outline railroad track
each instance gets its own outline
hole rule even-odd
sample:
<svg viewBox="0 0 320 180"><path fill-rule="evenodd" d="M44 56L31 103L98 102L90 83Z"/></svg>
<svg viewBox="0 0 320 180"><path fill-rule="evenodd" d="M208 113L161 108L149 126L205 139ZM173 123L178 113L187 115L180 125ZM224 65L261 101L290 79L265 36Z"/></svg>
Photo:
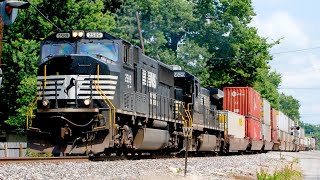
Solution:
<svg viewBox="0 0 320 180"><path fill-rule="evenodd" d="M128 160L132 160L153 159L159 159L180 158L184 158L184 154L176 155L178 154L162 155L152 155L146 154L144 155L137 155L117 156L112 155L110 156L103 156L105 155L99 156L72 156L52 157L29 157L9 158L0 158L0 163L7 163L14 162L12 163L23 162L28 162L26 163L33 162L53 162L74 161L107 161ZM189 158L196 157L213 157L218 155L216 154L207 155L201 154L197 155L193 154L189 154ZM247 155L251 154L252 153L248 153ZM238 154L234 154L232 155L236 155ZM231 155L233 154L228 154Z"/></svg>
<svg viewBox="0 0 320 180"><path fill-rule="evenodd" d="M8 163L15 162L13 163L22 162L53 162L70 161L89 161L89 157L87 156L68 156L64 157L27 157L5 158L0 158L0 163Z"/></svg>
<svg viewBox="0 0 320 180"><path fill-rule="evenodd" d="M173 158L177 158L177 156L173 155L139 155L137 156L89 156L89 160L92 161L107 161L124 160L133 160L150 159L160 159Z"/></svg>
<svg viewBox="0 0 320 180"><path fill-rule="evenodd" d="M150 159L160 159L169 158L173 158L176 156L170 155L142 155L138 156L74 156L54 157L27 157L7 158L0 158L0 163L21 163L26 162L24 163L37 162L55 162L82 161L108 161L127 160L131 160Z"/></svg>

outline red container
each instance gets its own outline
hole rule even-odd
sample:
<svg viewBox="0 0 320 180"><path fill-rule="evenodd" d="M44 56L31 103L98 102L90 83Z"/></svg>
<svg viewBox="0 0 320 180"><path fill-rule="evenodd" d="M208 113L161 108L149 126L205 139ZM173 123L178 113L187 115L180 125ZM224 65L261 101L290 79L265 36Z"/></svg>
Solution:
<svg viewBox="0 0 320 180"><path fill-rule="evenodd" d="M271 114L271 126L272 130L276 130L278 128L277 125L277 110L273 108L272 107Z"/></svg>
<svg viewBox="0 0 320 180"><path fill-rule="evenodd" d="M223 108L224 110L228 110L242 115L259 120L260 120L261 105L260 102L260 94L254 90L250 87L226 87L223 89L224 93Z"/></svg>
<svg viewBox="0 0 320 180"><path fill-rule="evenodd" d="M272 142L278 142L278 133L276 129L272 130L271 139L272 137Z"/></svg>
<svg viewBox="0 0 320 180"><path fill-rule="evenodd" d="M250 117L246 118L246 137L251 138L249 139L260 140L260 137L261 125L260 121L257 120L253 118L248 118Z"/></svg>

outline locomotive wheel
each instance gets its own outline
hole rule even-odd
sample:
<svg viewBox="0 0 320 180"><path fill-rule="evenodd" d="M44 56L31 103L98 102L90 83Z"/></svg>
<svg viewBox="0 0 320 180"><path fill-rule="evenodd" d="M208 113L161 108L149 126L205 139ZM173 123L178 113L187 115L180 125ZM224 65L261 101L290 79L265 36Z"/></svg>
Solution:
<svg viewBox="0 0 320 180"><path fill-rule="evenodd" d="M117 157L118 156L121 156L122 154L122 150L120 149L119 148L116 152Z"/></svg>

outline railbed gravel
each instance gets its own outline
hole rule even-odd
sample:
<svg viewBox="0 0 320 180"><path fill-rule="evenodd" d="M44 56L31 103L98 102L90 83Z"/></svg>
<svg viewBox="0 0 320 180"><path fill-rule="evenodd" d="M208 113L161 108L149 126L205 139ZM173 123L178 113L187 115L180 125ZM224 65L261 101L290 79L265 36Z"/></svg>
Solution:
<svg viewBox="0 0 320 180"><path fill-rule="evenodd" d="M248 179L255 179L256 173L261 167L266 168L271 171L278 169L293 159L290 155L290 153L282 153L282 158L280 159L280 152L270 152L268 153L245 155L220 156L216 157L196 157L188 158L188 166L187 177L184 177L184 158L162 159L130 160L95 162L55 162L57 163L47 162L17 163L6 163L0 164L0 179L11 180L15 179L36 180L47 179L75 180L88 179L92 180L111 179L127 179L131 180L138 179L214 179L232 179L244 177Z"/></svg>

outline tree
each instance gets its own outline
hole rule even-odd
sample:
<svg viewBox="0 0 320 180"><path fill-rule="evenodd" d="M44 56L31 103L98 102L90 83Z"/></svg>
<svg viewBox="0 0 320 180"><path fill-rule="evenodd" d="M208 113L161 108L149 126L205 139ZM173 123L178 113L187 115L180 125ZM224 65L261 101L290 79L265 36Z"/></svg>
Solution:
<svg viewBox="0 0 320 180"><path fill-rule="evenodd" d="M39 58L38 53L39 55L39 47L38 42L31 40L31 41L23 39L18 40L14 40L9 43L5 43L3 47L3 61L6 66L4 67L4 71L3 75L4 79L3 83L3 87L1 88L0 99L3 99L0 102L1 111L12 116L16 114L16 109L18 109L22 106L19 104L19 100L22 94L18 92L21 81L27 77L35 77L37 70L38 62Z"/></svg>
<svg viewBox="0 0 320 180"><path fill-rule="evenodd" d="M212 1L204 0L200 1L196 1L196 11L195 13L199 20L192 30L196 32L189 35L194 38L198 44L205 45L212 56L207 63L209 67L210 65L208 82L211 86L221 88L224 86L253 86L258 76L258 69L269 69L267 64L271 57L268 50L274 44L268 44L265 38L259 36L256 29L249 26L253 16L255 15L250 0L236 1L238 0L216 0Z"/></svg>
<svg viewBox="0 0 320 180"><path fill-rule="evenodd" d="M6 64L3 75L4 79L4 85L0 92L0 107L1 111L10 116L8 123L20 127L24 127L25 114L30 105L31 99L36 98L36 84L35 86L37 68L39 59L39 41L53 32L58 30L57 26L63 30L81 29L86 30L97 30L112 31L115 26L114 16L110 12L106 11L103 2L100 0L93 1L81 0L64 0L62 1L35 0L31 1L32 6L27 11L21 11L14 25L5 29L4 38L9 41L3 45L3 62ZM45 16L49 18L56 26L49 22L40 15L36 8L43 12Z"/></svg>
<svg viewBox="0 0 320 180"><path fill-rule="evenodd" d="M139 0L137 1L129 0L125 1L117 13L117 32L124 37L128 37L131 42L138 43L137 25L135 17L135 13L139 11L143 33L143 37L145 41L146 53L150 56L164 62L170 62L171 56L176 56L179 43L187 39L185 37L189 30L189 26L196 20L193 15L193 5L192 1L182 0ZM159 56L165 52L167 55L172 53L172 55L166 56ZM164 59L169 57L170 59Z"/></svg>
<svg viewBox="0 0 320 180"><path fill-rule="evenodd" d="M280 96L280 105L279 110L281 111L288 116L288 117L297 122L298 121L299 123L300 119L300 115L299 111L300 105L299 101L290 95L291 96L284 95L286 94L281 93Z"/></svg>
<svg viewBox="0 0 320 180"><path fill-rule="evenodd" d="M281 82L281 75L278 73L274 71L270 71L267 69L259 69L257 79L254 85L254 89L258 91L261 95L262 97L267 99L271 104L272 107L278 109L279 109L279 103L280 101L279 97L279 93L277 89L279 86Z"/></svg>
<svg viewBox="0 0 320 180"><path fill-rule="evenodd" d="M96 30L111 31L115 28L115 23L114 16L109 12L104 12L104 5L102 0L91 1L83 0L68 0L58 1L42 0L44 1L36 0L31 1L32 6L27 10L20 12L14 25L7 29L5 33L5 37L9 39L15 39L19 38L36 40L38 41L49 35L50 33L58 31L59 29L64 30ZM48 19L52 21L56 25L54 25L40 15L36 8L40 10Z"/></svg>

